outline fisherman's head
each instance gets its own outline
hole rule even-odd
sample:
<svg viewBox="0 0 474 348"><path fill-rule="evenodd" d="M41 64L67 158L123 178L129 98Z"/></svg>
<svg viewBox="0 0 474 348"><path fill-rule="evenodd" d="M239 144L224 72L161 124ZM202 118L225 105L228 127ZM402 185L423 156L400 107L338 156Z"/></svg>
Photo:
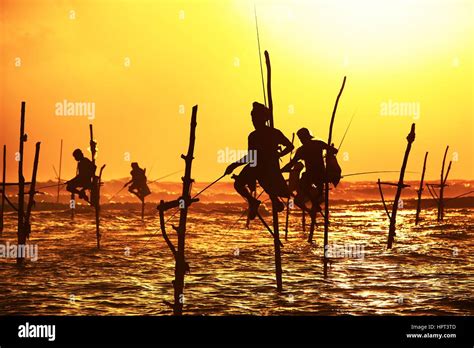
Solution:
<svg viewBox="0 0 474 348"><path fill-rule="evenodd" d="M253 106L251 113L253 125L254 125L255 129L259 129L260 128L265 127L265 123L270 119L270 110L264 105L260 103L254 101Z"/></svg>
<svg viewBox="0 0 474 348"><path fill-rule="evenodd" d="M78 161L79 161L83 159L84 157L83 152L79 149L77 149L73 151L73 156L77 162Z"/></svg>
<svg viewBox="0 0 474 348"><path fill-rule="evenodd" d="M297 132L297 135L300 140L302 144L306 144L306 143L310 142L313 137L313 136L309 130L307 128L303 127L304 128L300 128Z"/></svg>
<svg viewBox="0 0 474 348"><path fill-rule="evenodd" d="M135 169L139 168L138 163L136 162L132 162L131 165L132 168Z"/></svg>

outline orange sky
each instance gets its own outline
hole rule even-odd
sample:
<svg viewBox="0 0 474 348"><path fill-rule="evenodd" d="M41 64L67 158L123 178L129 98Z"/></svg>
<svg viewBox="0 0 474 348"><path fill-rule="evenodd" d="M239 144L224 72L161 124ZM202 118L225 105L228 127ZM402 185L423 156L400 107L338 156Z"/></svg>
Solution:
<svg viewBox="0 0 474 348"><path fill-rule="evenodd" d="M8 150L8 181L17 180L14 153L18 147L20 101L27 101L26 175L29 179L35 141L42 141L39 180L54 178L53 166L58 167L60 139L64 139L63 178L74 175L75 163L70 153L77 147L87 150L89 121L94 125L99 151L98 164L106 163L105 180L127 176L131 168L126 156L151 170L151 180L184 167L179 155L187 150L191 107L199 104L196 150L193 175L197 181L210 181L221 175L227 164L218 162L218 150L246 148L248 134L252 129L249 113L253 100L263 101L252 1L187 0L62 1L2 0L0 29L0 144L6 143ZM376 170L399 170L411 124L415 118L417 135L407 169L420 172L425 151L429 151L427 179L437 179L445 146L450 145L449 158L454 160L450 178L474 179L473 144L473 2L468 0L392 1L309 1L256 1L262 47L271 53L275 123L291 140L291 133L303 126L310 128L317 136L327 140L330 115L343 75L348 77L334 125L334 142L338 145L352 114L357 113L338 157L345 173ZM95 103L95 118L91 120L84 116L56 116L56 104L64 101ZM403 115L397 115L397 106L413 106ZM375 180L379 175L350 177L355 180ZM407 179L416 179L420 174L408 174ZM381 176L392 181L397 174Z"/></svg>

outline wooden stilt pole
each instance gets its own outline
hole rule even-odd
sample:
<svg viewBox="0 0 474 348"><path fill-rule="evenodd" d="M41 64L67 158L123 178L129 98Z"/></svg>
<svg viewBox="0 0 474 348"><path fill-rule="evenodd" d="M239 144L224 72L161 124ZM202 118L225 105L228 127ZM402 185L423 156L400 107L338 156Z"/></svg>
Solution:
<svg viewBox="0 0 474 348"><path fill-rule="evenodd" d="M324 188L325 196L324 194L325 202L324 225L324 244L323 248L324 256L323 258L324 262L324 274L327 275L327 257L326 252L328 248L328 242L329 220L330 216L329 211L329 182L327 169L328 163L327 164L328 153L326 156L326 165L324 173L325 173ZM335 102L329 128L328 145L331 146L332 140L332 134L334 121L338 103L344 89L346 79L345 75L343 81L343 82Z"/></svg>
<svg viewBox="0 0 474 348"><path fill-rule="evenodd" d="M425 154L423 167L422 174L420 182L419 188L417 191L418 196L416 213L415 220L415 225L418 225L421 208L421 201L424 183L424 178L426 169L426 165L428 153L427 151Z"/></svg>
<svg viewBox="0 0 474 348"><path fill-rule="evenodd" d="M281 254L279 234L279 228L278 211L275 203L272 201L273 228L274 241L275 261L275 270L276 274L277 292L283 292L282 273Z"/></svg>
<svg viewBox="0 0 474 348"><path fill-rule="evenodd" d="M174 298L174 315L182 315L184 299L184 279L186 270L185 251L186 224L189 205L191 204L191 188L193 180L191 177L192 162L194 157L195 137L195 132L197 124L197 115L198 107L196 104L192 110L189 144L187 154L181 156L185 162L185 174L183 178L183 186L181 198L184 200L184 206L181 210L178 231L178 245L176 257L175 271Z"/></svg>
<svg viewBox="0 0 474 348"><path fill-rule="evenodd" d="M141 200L141 220L144 221L144 217L145 205L145 198L144 196Z"/></svg>
<svg viewBox="0 0 474 348"><path fill-rule="evenodd" d="M278 209L277 211L276 202L279 197L271 197L272 203L273 227L274 246L275 256L275 268L276 274L277 292L283 292L282 274L281 251L280 247L279 230ZM271 84L271 64L269 54L267 50L264 53L267 71L267 87L268 107L270 116L269 123L270 128L274 128L273 104Z"/></svg>
<svg viewBox="0 0 474 348"><path fill-rule="evenodd" d="M311 214L309 214L311 219L309 235L308 234L308 238L307 242L311 244L313 241L313 236L315 228L316 222L316 217L311 216Z"/></svg>
<svg viewBox="0 0 474 348"><path fill-rule="evenodd" d="M18 171L19 192L18 195L18 223L17 230L18 246L26 244L26 235L24 229L24 209L25 181L23 173L24 149L24 143L27 139L25 132L25 113L26 103L22 100L21 107L20 132L19 143L19 150ZM21 257L17 257L17 264L21 265L25 259Z"/></svg>
<svg viewBox="0 0 474 348"><path fill-rule="evenodd" d="M70 202L70 206L71 220L74 220L75 214L75 203L76 205L75 194L73 193L71 193Z"/></svg>
<svg viewBox="0 0 474 348"><path fill-rule="evenodd" d="M288 234L289 217L290 213L290 205L291 195L287 200L286 210L285 229L285 240L287 240ZM294 143L295 133L292 134L292 138L291 142L293 146ZM290 160L291 162L293 151L293 149L290 154Z"/></svg>
<svg viewBox="0 0 474 348"><path fill-rule="evenodd" d="M404 184L404 177L409 155L413 141L415 140L415 124L413 123L411 127L411 131L407 137L407 142L408 142L405 153L401 169L395 197L390 218L390 224L387 244L387 248L391 249L395 235L396 225L396 219L401 193L403 188L409 186Z"/></svg>
<svg viewBox="0 0 474 348"><path fill-rule="evenodd" d="M6 187L6 145L3 145L3 151L2 182L2 197L1 201L0 220L0 236L3 232L4 226L4 213L5 201L6 191L5 193Z"/></svg>
<svg viewBox="0 0 474 348"><path fill-rule="evenodd" d="M26 237L28 239L31 232L31 223L30 225L31 212L34 205L34 197L36 193L36 180L38 167L39 163L40 147L41 143L37 142L36 144L34 161L33 168L31 183L29 192L29 196L28 203L24 220L24 229Z"/></svg>
<svg viewBox="0 0 474 348"><path fill-rule="evenodd" d="M444 189L446 185L447 178L451 167L452 161L450 161L447 172L446 171L446 176L444 176L444 171L446 158L449 147L450 146L447 146L444 154L440 178L440 187L438 205L438 215L437 219L438 221L442 221L444 217Z"/></svg>
<svg viewBox="0 0 474 348"><path fill-rule="evenodd" d="M94 173L92 186L91 193L91 202L95 209L96 236L97 242L97 248L100 249L100 242L101 238L100 227L100 190L102 173L105 166L104 164L101 168L98 176ZM96 151L96 143L93 136L93 128L92 124L89 125L90 133L90 146L92 157L92 162L95 169L96 167L95 159Z"/></svg>
<svg viewBox="0 0 474 348"><path fill-rule="evenodd" d="M59 203L60 191L61 179L62 161L63 140L64 139L61 139L60 148L59 168L58 177L57 195L57 203Z"/></svg>
<svg viewBox="0 0 474 348"><path fill-rule="evenodd" d="M305 234L306 231L306 214L305 210L302 210L302 229Z"/></svg>
<svg viewBox="0 0 474 348"><path fill-rule="evenodd" d="M192 203L199 201L199 198L191 198L191 186L194 181L191 177L192 162L194 158L195 137L195 132L197 124L197 115L198 107L196 104L192 110L190 126L190 133L188 150L186 155L180 155L185 162L185 172L182 178L183 184L181 198L170 202L161 201L157 208L160 216L160 227L164 238L175 259L175 278L173 282L174 294L174 303L169 305L173 308L173 315L182 315L183 311L183 307L185 300L184 296L185 274L189 270L189 266L185 258L185 248L186 226L188 210ZM173 226L178 236L177 248L167 236L164 215L165 210L180 207L180 217L178 227Z"/></svg>

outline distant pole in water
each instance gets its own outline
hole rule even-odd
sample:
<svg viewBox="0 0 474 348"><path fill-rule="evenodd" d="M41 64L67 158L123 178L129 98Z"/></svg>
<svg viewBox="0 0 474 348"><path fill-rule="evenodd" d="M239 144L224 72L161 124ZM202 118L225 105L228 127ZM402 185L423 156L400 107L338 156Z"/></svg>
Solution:
<svg viewBox="0 0 474 348"><path fill-rule="evenodd" d="M57 203L59 203L60 192L61 180L62 159L63 141L63 139L61 139L60 148L59 166L58 178L57 195Z"/></svg>
<svg viewBox="0 0 474 348"><path fill-rule="evenodd" d="M4 227L4 215L5 199L6 191L5 193L6 187L5 183L6 181L6 145L3 145L3 155L2 184L2 197L1 201L0 220L0 235L2 234Z"/></svg>
<svg viewBox="0 0 474 348"><path fill-rule="evenodd" d="M195 137L195 133L197 122L197 115L198 107L196 104L192 110L188 151L186 155L180 155L185 162L185 173L182 178L183 182L181 198L168 202L161 200L157 208L159 212L160 220L160 227L164 239L173 254L175 261L175 278L173 282L174 292L174 304L169 304L173 309L173 315L182 315L183 311L183 305L185 301L184 294L184 283L185 273L190 270L185 258L185 246L186 228L188 209L192 203L199 201L199 198L191 198L191 186L194 181L191 177L192 162L194 157ZM178 228L172 227L176 230L178 238L177 248L168 237L165 224L164 212L175 207L180 207L180 216Z"/></svg>
<svg viewBox="0 0 474 348"><path fill-rule="evenodd" d="M449 147L450 146L447 146L444 154L440 178L440 183L439 188L440 186L438 205L438 214L437 219L438 221L442 221L444 217L444 209L445 205L444 200L444 188L447 186L446 183L452 163L452 161L449 163L447 171L445 177L444 175L444 171L446 158Z"/></svg>
<svg viewBox="0 0 474 348"><path fill-rule="evenodd" d="M379 178L378 182L379 188L383 203L387 214L390 220L390 224L387 244L387 248L391 250L394 239L396 227L396 219L398 208L403 206L400 200L402 189L409 186L409 185L404 184L404 177L409 155L411 148L412 144L415 139L415 124L413 123L411 127L411 130L407 137L407 145L402 165L400 172L399 180L397 184L385 183L381 182ZM397 190L393 204L391 214L389 213L384 200L383 193L381 187L382 184L388 185L397 186Z"/></svg>
<svg viewBox="0 0 474 348"><path fill-rule="evenodd" d="M141 200L141 220L144 221L144 217L145 205L145 198L144 196Z"/></svg>
<svg viewBox="0 0 474 348"><path fill-rule="evenodd" d="M425 153L424 161L420 183L419 188L417 191L418 196L416 213L415 220L415 225L418 225L421 208L422 192L423 192L424 182L424 178L426 169L426 165L428 154L428 152Z"/></svg>
<svg viewBox="0 0 474 348"><path fill-rule="evenodd" d="M23 100L21 103L20 136L19 137L19 155L20 157L18 163L18 181L19 185L18 202L18 223L17 230L18 246L26 244L26 235L24 229L24 209L25 181L23 173L24 149L24 143L27 139L25 132L25 112L26 104ZM23 255L17 255L17 264L22 264L24 260Z"/></svg>
<svg viewBox="0 0 474 348"><path fill-rule="evenodd" d="M329 220L330 215L329 212L329 180L327 168L329 167L327 161L328 157L326 154L326 160L324 174L324 193L325 203L324 226L324 247L323 245L324 274L326 277L327 273L327 260L326 251L328 247L328 242ZM332 140L332 136L333 126L337 109L338 103L344 89L346 80L346 75L343 79L342 85L336 99L331 118L329 130L328 141L327 145L331 146ZM314 231L314 217L311 217L311 224Z"/></svg>

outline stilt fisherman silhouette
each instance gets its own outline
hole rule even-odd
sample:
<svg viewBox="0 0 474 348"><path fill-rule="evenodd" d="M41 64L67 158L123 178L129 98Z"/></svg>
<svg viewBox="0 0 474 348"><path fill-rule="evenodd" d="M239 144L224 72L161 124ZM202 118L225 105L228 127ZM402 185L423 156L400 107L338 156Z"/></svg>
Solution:
<svg viewBox="0 0 474 348"><path fill-rule="evenodd" d="M295 155L289 163L282 168L282 172L290 172L295 166L299 166L300 160L303 160L305 164L305 171L302 175L299 183L295 200L296 205L310 213L314 217L317 212L321 211L320 203L322 203L323 197L323 186L325 175L325 166L323 156L323 150L326 150L326 156L335 161L335 155L339 150L327 144L323 141L313 139L313 136L307 128L302 128L298 130L297 135L303 145L297 149ZM333 182L335 187L339 181L341 172L336 160L335 164L330 164L328 170L328 181ZM306 203L309 199L312 204L311 210L306 207ZM337 165L339 174L335 173L334 165Z"/></svg>
<svg viewBox="0 0 474 348"><path fill-rule="evenodd" d="M284 204L279 200L279 196L288 198L290 194L288 187L282 175L279 164L279 159L292 151L294 147L291 142L280 130L267 126L266 122L270 119L270 110L264 105L254 101L251 113L252 120L255 130L248 135L248 154L237 161L229 165L225 172L226 175L230 174L239 166L246 164L246 165L237 177L236 175L234 186L237 192L249 202L249 219L254 219L258 212L258 208L261 202L252 196L251 192L255 191L257 179L261 186L276 206L279 212L284 209ZM249 156L250 152L253 152L253 156Z"/></svg>
<svg viewBox="0 0 474 348"><path fill-rule="evenodd" d="M146 169L140 168L137 162L132 162L131 165L132 169L130 173L132 177L130 181L124 184L124 187L130 185L128 189L129 192L135 195L142 201L143 201L145 197L151 193L151 192L147 184Z"/></svg>
<svg viewBox="0 0 474 348"><path fill-rule="evenodd" d="M72 179L67 182L66 190L74 194L78 194L80 198L92 204L89 199L86 193L87 189L91 190L93 186L93 177L96 169L91 160L85 157L83 153L79 148L73 151L73 156L78 163L77 168L76 176Z"/></svg>

